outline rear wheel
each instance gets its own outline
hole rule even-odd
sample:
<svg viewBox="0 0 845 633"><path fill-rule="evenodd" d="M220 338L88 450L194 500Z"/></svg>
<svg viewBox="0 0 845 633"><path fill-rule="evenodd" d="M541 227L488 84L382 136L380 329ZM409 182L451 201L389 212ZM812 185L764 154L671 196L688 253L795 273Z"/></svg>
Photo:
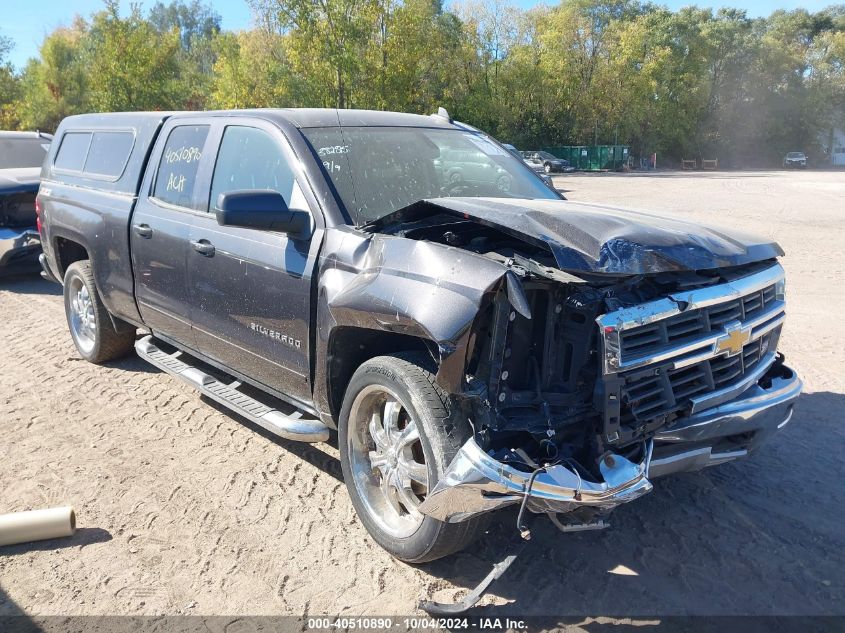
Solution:
<svg viewBox="0 0 845 633"><path fill-rule="evenodd" d="M345 482L357 514L372 537L392 555L406 562L419 563L437 559L462 549L484 529L483 519L476 519L454 524L445 523L422 514L418 507L441 477L454 456L471 434L470 426L465 420L456 422L449 416L446 395L435 383L429 358L421 354L400 354L374 358L362 365L352 377L344 399L339 428L339 445Z"/></svg>
<svg viewBox="0 0 845 633"><path fill-rule="evenodd" d="M114 319L121 330L116 329L115 324L101 300L95 284L89 260L82 260L69 265L64 277L64 299L66 315L72 338L77 349L82 357L92 363L100 363L124 356L133 348L136 331L121 321Z"/></svg>

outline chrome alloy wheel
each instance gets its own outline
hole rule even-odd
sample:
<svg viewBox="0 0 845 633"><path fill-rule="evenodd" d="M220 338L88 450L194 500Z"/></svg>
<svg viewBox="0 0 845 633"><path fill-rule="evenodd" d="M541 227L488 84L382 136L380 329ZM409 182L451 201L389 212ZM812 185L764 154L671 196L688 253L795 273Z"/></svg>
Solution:
<svg viewBox="0 0 845 633"><path fill-rule="evenodd" d="M370 516L384 531L397 538L409 537L421 526L424 517L417 508L428 492L428 472L417 425L397 396L383 385L368 385L358 394L350 409L347 445L355 487Z"/></svg>
<svg viewBox="0 0 845 633"><path fill-rule="evenodd" d="M70 327L72 335L80 349L87 354L93 349L96 343L96 322L93 301L86 286L78 276L73 276L69 294L71 307L70 314Z"/></svg>

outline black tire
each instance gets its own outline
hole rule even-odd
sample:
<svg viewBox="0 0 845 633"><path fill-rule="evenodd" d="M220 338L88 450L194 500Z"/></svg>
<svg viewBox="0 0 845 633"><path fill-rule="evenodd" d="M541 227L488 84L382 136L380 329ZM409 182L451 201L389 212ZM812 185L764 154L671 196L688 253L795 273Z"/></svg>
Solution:
<svg viewBox="0 0 845 633"><path fill-rule="evenodd" d="M91 267L90 261L83 260L72 263L67 269L64 278L64 301L66 316L73 341L80 355L87 361L97 364L125 356L133 349L135 338L135 329L130 325L110 315L103 304L96 287ZM74 325L74 311L73 304L77 290L81 290L84 286L90 301L91 328L85 328L90 337L85 337L80 334L78 325Z"/></svg>
<svg viewBox="0 0 845 633"><path fill-rule="evenodd" d="M552 169L551 164L546 163L544 166L544 171L546 174L550 174L552 171Z"/></svg>
<svg viewBox="0 0 845 633"><path fill-rule="evenodd" d="M360 366L351 379L346 391L339 422L339 445L342 469L347 488L359 519L375 541L396 558L409 563L421 563L438 559L463 549L481 534L488 523L485 516L458 523L445 523L426 515L414 533L402 538L398 538L384 530L371 515L371 511L354 483L350 452L350 412L357 397L364 389L373 385L387 388L395 394L412 419L416 421L428 473L429 490L433 488L459 449L471 437L472 431L467 420L450 417L446 393L435 383L431 358L418 352L375 357Z"/></svg>

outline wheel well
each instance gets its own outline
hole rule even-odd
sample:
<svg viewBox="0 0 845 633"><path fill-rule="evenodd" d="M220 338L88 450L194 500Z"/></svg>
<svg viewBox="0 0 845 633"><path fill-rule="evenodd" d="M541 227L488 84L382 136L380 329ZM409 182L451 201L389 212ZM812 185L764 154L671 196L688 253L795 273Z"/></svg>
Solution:
<svg viewBox="0 0 845 633"><path fill-rule="evenodd" d="M440 361L435 354L435 344L428 340L408 335L351 327L338 327L333 330L328 346L327 380L329 405L333 419L338 420L346 389L351 378L360 365L372 358L383 355L409 351L423 351L431 354L436 363Z"/></svg>
<svg viewBox="0 0 845 633"><path fill-rule="evenodd" d="M65 238L59 237L55 241L55 248L56 258L59 269L59 277L62 279L68 267L75 262L89 259L89 255L86 249L81 244Z"/></svg>

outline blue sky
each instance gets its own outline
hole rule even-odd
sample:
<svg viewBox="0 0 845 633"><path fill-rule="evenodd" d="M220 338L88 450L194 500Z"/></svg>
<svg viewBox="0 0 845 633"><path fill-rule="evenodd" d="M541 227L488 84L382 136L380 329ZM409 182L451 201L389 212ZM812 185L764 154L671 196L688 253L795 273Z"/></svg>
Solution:
<svg viewBox="0 0 845 633"><path fill-rule="evenodd" d="M0 34L14 39L15 47L10 54L11 62L20 69L29 57L37 56L39 46L45 35L58 26L69 24L77 13L86 16L102 8L103 0L0 0L4 6L1 13ZM777 8L791 9L801 7L814 11L835 3L835 0L656 0L656 4L663 4L675 9L692 4L700 6L730 6L746 9L751 16L767 15ZM206 0L222 17L223 29L234 30L248 28L252 19L245 0ZM537 0L512 0L515 5L529 7L538 4ZM156 0L141 0L140 4L147 10ZM121 0L121 4L128 12L129 0ZM555 4L555 0L547 0L546 4Z"/></svg>

